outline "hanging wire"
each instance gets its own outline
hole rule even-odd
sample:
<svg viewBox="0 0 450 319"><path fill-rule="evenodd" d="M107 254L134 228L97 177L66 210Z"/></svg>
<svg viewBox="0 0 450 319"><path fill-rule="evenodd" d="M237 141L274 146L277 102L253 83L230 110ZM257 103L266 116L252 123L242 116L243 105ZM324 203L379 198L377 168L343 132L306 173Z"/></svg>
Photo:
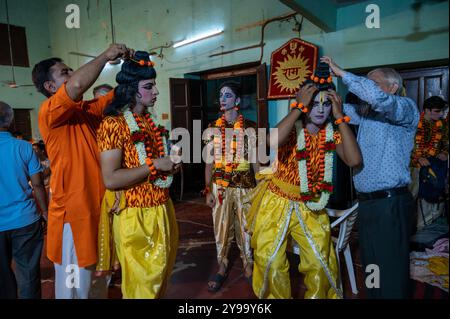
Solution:
<svg viewBox="0 0 450 319"><path fill-rule="evenodd" d="M295 26L293 30L293 31L298 32L298 36L301 40L301 33L303 26L304 16L301 17L301 21L299 22L296 17L297 16L293 16L293 18L295 22Z"/></svg>
<svg viewBox="0 0 450 319"><path fill-rule="evenodd" d="M8 0L5 0L6 13L7 27L8 36L9 44L9 50L11 63L12 79L13 84L15 84L16 83L15 78L14 63L13 56L13 52L10 26L9 15Z"/></svg>
<svg viewBox="0 0 450 319"><path fill-rule="evenodd" d="M299 34L299 38L301 38L301 33L303 26L304 16L302 16L299 27L299 32L298 30Z"/></svg>
<svg viewBox="0 0 450 319"><path fill-rule="evenodd" d="M111 31L111 36L112 42L114 45L115 41L115 32L113 20L113 13L112 4L112 0L109 0L110 10L110 15Z"/></svg>

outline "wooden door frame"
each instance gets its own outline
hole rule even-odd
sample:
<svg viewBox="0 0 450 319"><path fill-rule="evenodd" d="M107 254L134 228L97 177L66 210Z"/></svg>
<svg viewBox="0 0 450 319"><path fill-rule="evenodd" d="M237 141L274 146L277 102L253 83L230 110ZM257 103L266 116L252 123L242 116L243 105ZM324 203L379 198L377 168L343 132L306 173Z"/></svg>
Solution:
<svg viewBox="0 0 450 319"><path fill-rule="evenodd" d="M14 131L14 132L19 130L17 126L17 121L18 117L16 113L17 110L19 112L26 111L27 113L28 120L27 123L28 128L27 131L21 130L19 131L24 135L24 139L25 138L33 139L33 128L31 118L32 117L31 112L34 110L31 108L14 108L13 110L14 116L12 124L11 122L11 127L10 129Z"/></svg>
<svg viewBox="0 0 450 319"><path fill-rule="evenodd" d="M267 90L267 77L266 64L258 62L247 63L214 69L201 72L189 73L193 75L199 76L201 80L207 81L208 80L215 80L236 77L240 76L257 75L257 84L256 93L257 99L256 101L257 105L258 127L264 128L268 128L268 113ZM264 83L260 83L259 74L263 65L265 68L264 70L265 74Z"/></svg>

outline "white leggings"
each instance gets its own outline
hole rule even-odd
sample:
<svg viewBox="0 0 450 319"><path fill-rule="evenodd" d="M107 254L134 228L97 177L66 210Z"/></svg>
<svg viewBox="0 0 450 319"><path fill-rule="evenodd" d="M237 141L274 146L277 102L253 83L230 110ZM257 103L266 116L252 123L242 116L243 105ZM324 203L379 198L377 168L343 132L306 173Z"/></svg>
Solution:
<svg viewBox="0 0 450 319"><path fill-rule="evenodd" d="M78 262L72 233L70 224L66 223L63 230L62 257L62 265L54 263L55 271L55 299L89 299L87 298L103 299L107 298L107 289L111 276L96 278L92 275L95 270L95 265L83 268L78 267Z"/></svg>

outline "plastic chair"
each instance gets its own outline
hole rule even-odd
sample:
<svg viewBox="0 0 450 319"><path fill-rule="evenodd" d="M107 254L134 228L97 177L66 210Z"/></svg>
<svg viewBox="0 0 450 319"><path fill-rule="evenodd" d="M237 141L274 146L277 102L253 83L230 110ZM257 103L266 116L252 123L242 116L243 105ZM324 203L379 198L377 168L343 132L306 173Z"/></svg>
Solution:
<svg viewBox="0 0 450 319"><path fill-rule="evenodd" d="M339 268L339 272L341 275L341 269L339 253L343 252L352 292L354 294L358 294L355 275L354 271L353 264L349 242L352 229L357 217L358 211L357 209L359 205L357 201L352 207L348 209L342 210L331 209L327 208L327 212L329 216L337 218L334 222L331 223L331 229L340 225L338 238L332 237L332 239L335 244L335 250ZM342 287L342 279L341 281L341 289Z"/></svg>

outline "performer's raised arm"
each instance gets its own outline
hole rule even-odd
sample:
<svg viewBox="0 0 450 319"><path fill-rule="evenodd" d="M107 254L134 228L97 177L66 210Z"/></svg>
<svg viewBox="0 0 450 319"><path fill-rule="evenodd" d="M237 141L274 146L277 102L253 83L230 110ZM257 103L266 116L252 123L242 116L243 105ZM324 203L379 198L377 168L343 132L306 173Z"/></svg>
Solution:
<svg viewBox="0 0 450 319"><path fill-rule="evenodd" d="M302 113L299 108L295 108L285 117L283 119L276 127L277 130L274 131L268 135L268 141L269 145L272 149L276 149L284 144L293 128L295 123L300 117ZM296 101L298 105L302 105L306 107L310 104L312 98L317 89L313 84L307 84L299 89L296 95Z"/></svg>
<svg viewBox="0 0 450 319"><path fill-rule="evenodd" d="M123 44L112 44L111 46L96 58L84 65L74 72L71 77L67 80L66 86L67 94L72 100L77 101L81 99L83 95L93 84L97 79L107 62L121 57L125 58L133 55L133 51L129 49Z"/></svg>

